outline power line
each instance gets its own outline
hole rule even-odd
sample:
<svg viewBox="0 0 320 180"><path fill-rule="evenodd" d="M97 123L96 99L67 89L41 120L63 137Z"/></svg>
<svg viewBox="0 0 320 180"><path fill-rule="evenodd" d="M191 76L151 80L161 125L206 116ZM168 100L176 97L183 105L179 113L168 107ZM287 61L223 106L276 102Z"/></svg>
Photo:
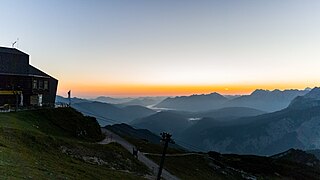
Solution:
<svg viewBox="0 0 320 180"><path fill-rule="evenodd" d="M118 121L113 119L98 115L94 114L91 112L85 111L81 111L84 113L91 115L100 120L108 123L115 123L117 124L122 123ZM142 139L146 138L138 134L135 135ZM114 128L119 130L123 130L120 128L115 126L111 126ZM135 126L129 125L132 127L138 129L138 127L133 127Z"/></svg>

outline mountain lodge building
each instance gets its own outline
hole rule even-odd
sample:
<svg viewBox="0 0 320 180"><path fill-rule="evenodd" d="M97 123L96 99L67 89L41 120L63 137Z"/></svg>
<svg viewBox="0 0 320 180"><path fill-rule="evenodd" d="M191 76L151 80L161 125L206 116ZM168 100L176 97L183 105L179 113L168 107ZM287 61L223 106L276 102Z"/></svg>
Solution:
<svg viewBox="0 0 320 180"><path fill-rule="evenodd" d="M58 82L59 81L29 64L29 55L19 50L12 48L0 47L0 107L5 105L13 107L23 107L38 106L54 107Z"/></svg>

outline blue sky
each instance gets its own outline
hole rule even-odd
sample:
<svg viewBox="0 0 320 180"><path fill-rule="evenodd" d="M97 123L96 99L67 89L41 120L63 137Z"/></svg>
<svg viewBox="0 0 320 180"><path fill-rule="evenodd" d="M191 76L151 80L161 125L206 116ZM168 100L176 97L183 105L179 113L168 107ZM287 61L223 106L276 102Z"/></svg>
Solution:
<svg viewBox="0 0 320 180"><path fill-rule="evenodd" d="M19 37L19 42L17 48L30 54L32 64L44 70L60 80L59 87L59 94L71 89L80 96L110 95L118 96L132 95L133 90L137 96L147 94L154 87L173 87L169 94L173 94L176 86L199 87L199 92L206 92L214 90L218 87L230 90L238 88L231 93L241 92L239 86L255 88L286 88L300 88L310 86L315 86L319 83L320 51L320 1L275 0L261 1L247 0L225 1L193 1L171 0L158 1L144 0L131 1L117 0L110 1L60 0L51 1L35 0L0 0L0 46L9 46ZM205 87L211 87L205 91Z"/></svg>

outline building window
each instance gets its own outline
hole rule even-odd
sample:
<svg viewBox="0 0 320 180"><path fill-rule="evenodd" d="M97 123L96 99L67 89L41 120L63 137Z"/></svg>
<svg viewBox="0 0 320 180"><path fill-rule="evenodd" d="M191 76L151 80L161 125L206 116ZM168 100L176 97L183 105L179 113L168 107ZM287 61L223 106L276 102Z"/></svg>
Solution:
<svg viewBox="0 0 320 180"><path fill-rule="evenodd" d="M43 89L44 87L44 82L41 80L39 80L39 89Z"/></svg>
<svg viewBox="0 0 320 180"><path fill-rule="evenodd" d="M37 80L33 80L33 87L32 85L33 89L37 89L38 87Z"/></svg>
<svg viewBox="0 0 320 180"><path fill-rule="evenodd" d="M47 90L48 88L48 81L46 79L44 82L44 89Z"/></svg>

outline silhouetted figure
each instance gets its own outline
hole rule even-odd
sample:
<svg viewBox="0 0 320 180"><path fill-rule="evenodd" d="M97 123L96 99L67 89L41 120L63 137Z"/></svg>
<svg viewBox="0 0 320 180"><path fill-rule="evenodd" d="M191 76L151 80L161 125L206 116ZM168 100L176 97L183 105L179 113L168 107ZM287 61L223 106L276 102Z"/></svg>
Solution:
<svg viewBox="0 0 320 180"><path fill-rule="evenodd" d="M69 90L68 93L68 98L69 104L68 104L70 108L71 104L71 90Z"/></svg>
<svg viewBox="0 0 320 180"><path fill-rule="evenodd" d="M138 152L139 150L134 148L133 146L133 156L136 158L138 158Z"/></svg>

